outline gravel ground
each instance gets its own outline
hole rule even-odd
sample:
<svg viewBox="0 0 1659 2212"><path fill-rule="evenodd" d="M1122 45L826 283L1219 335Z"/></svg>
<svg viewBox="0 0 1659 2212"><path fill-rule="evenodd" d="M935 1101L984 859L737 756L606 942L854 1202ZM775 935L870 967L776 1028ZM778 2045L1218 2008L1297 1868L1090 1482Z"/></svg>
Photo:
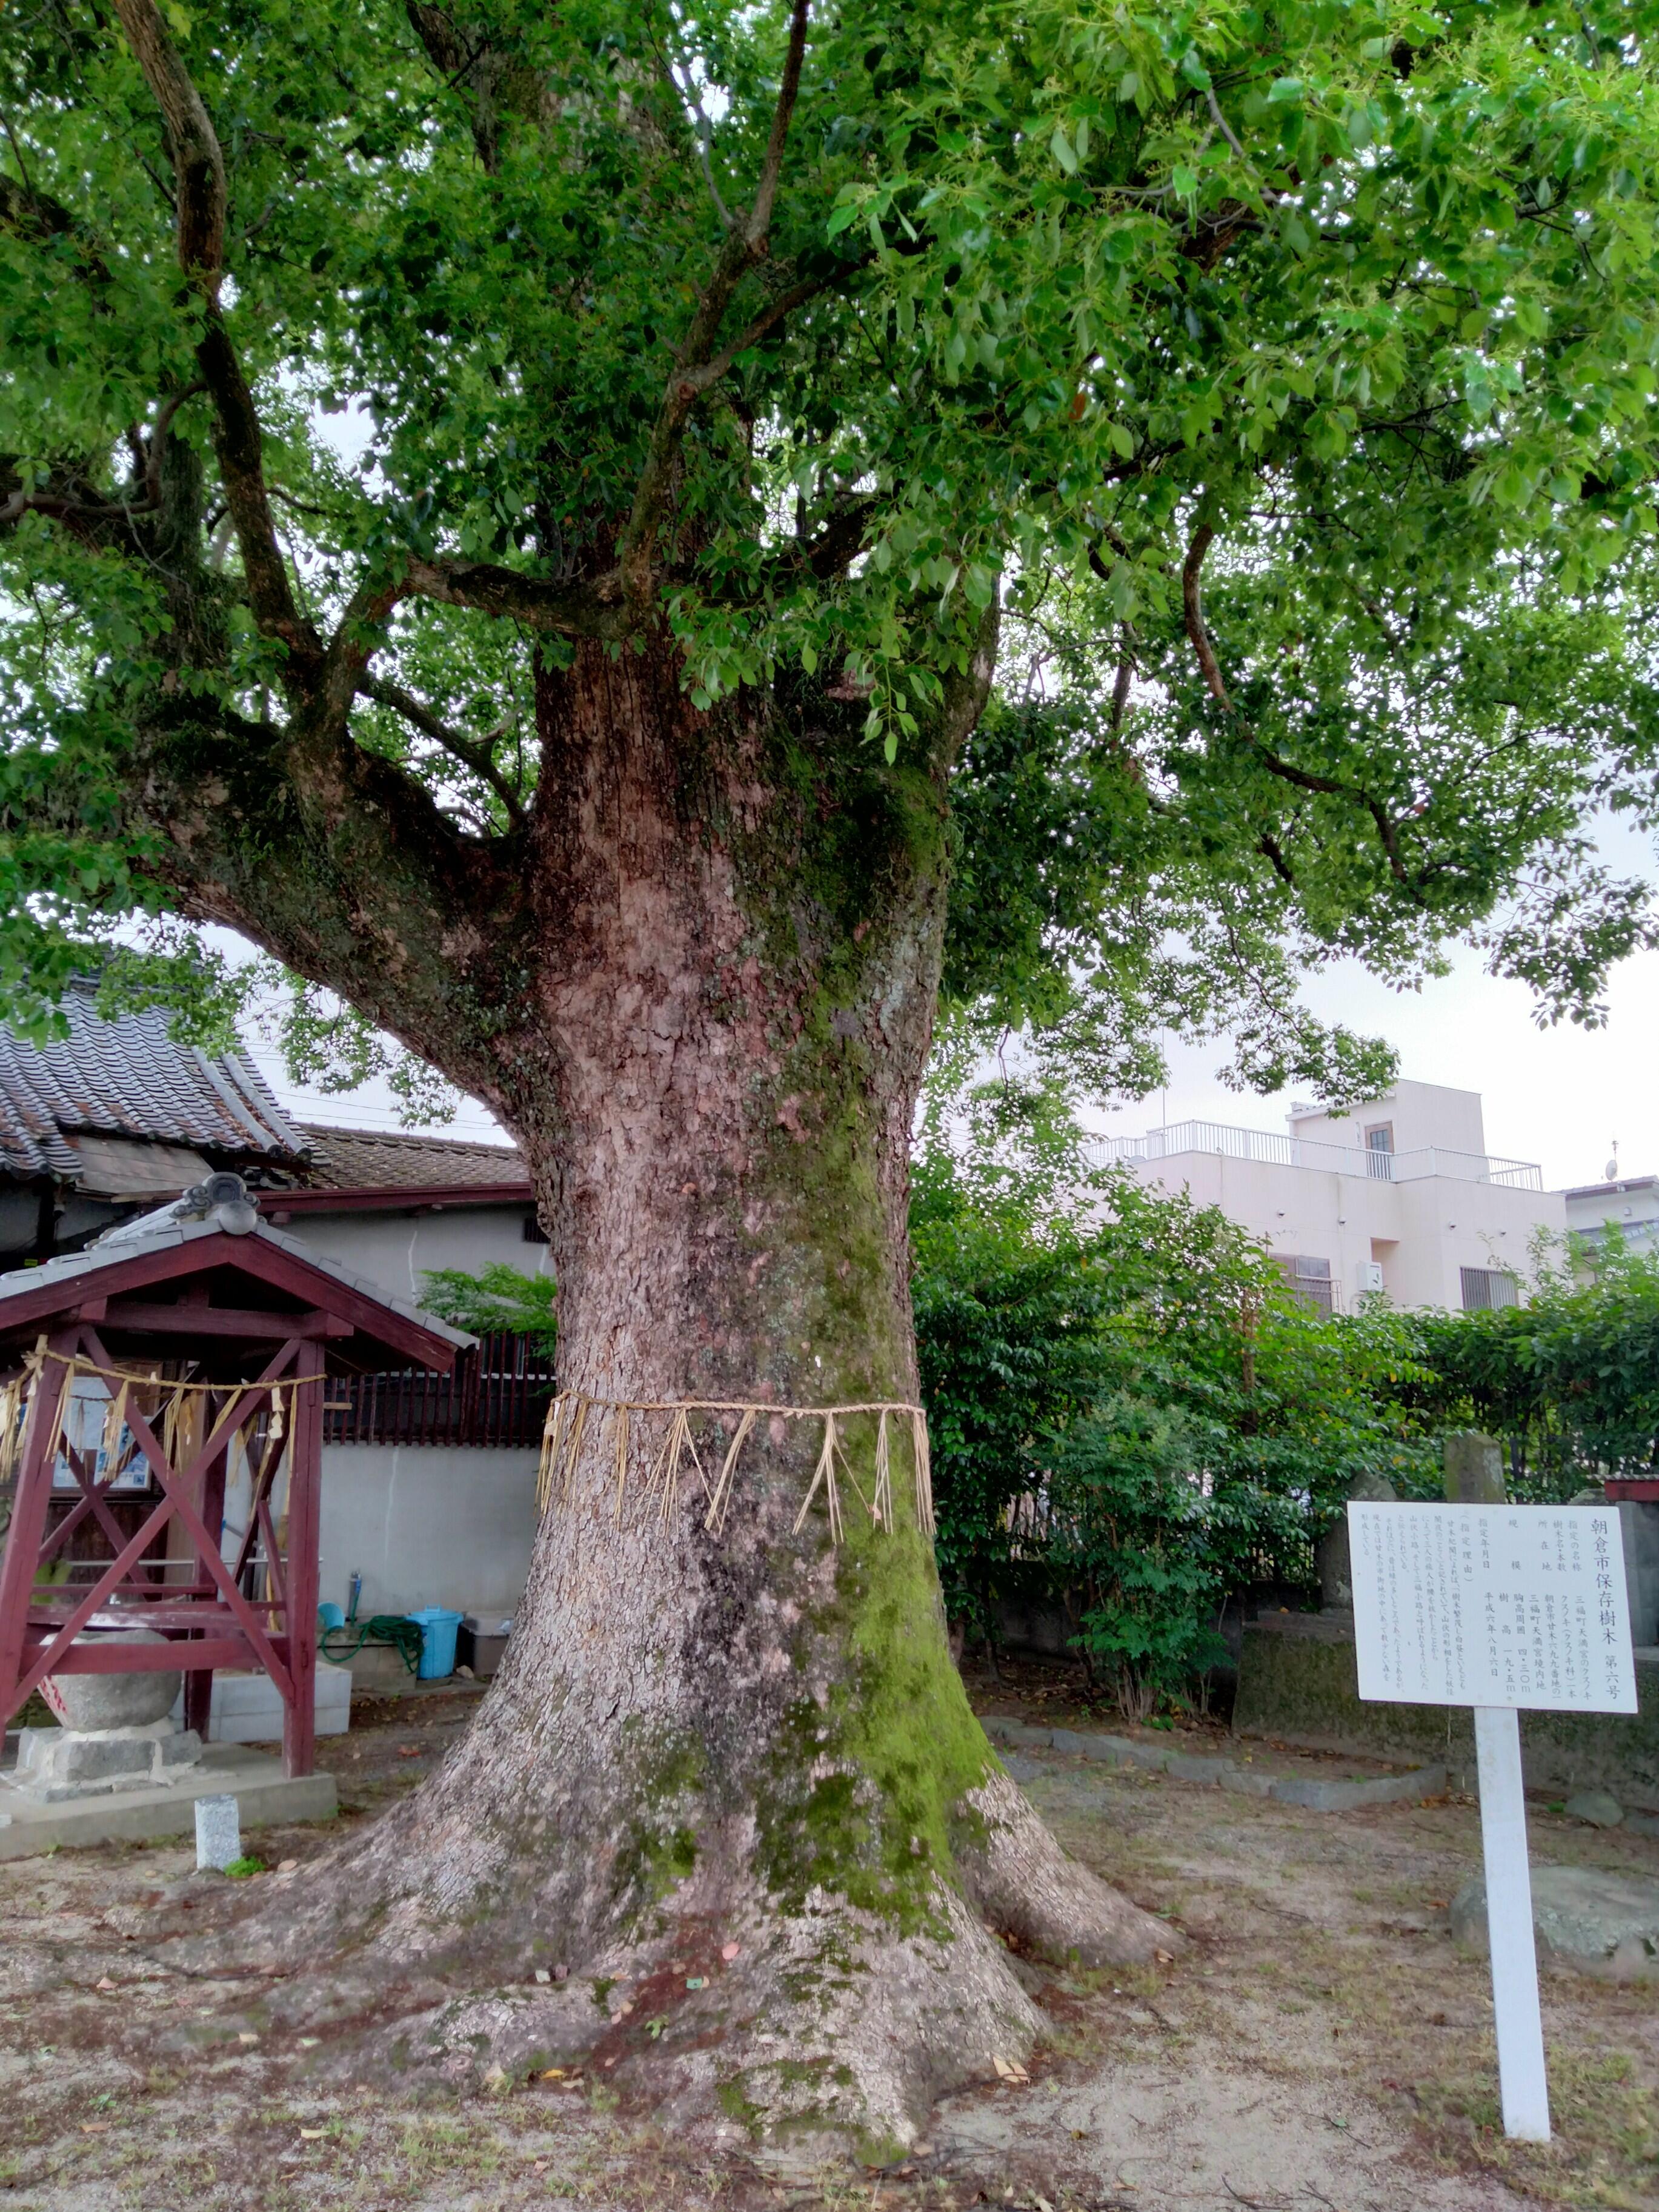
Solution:
<svg viewBox="0 0 1659 2212"><path fill-rule="evenodd" d="M555 2083L447 2103L375 2084L324 2094L307 2085L295 2039L261 2032L258 1989L233 1978L186 1982L147 1959L142 1939L152 1902L192 1863L183 1846L112 1847L0 1866L0 2205L27 2212L518 2212L518 2207L580 2207L583 2212L757 2212L772 2206L959 2212L979 2203L1044 2212L1488 2212L1539 2203L1659 2212L1659 1988L1626 1989L1547 1972L1543 1990L1557 2139L1548 2148L1506 2145L1499 2132L1486 1968L1452 1949L1445 1905L1480 1862L1476 1808L1461 1798L1333 1815L1233 1796L1152 1773L1038 1750L1009 1755L1015 1772L1071 1850L1190 1937L1177 1960L1139 1972L1054 1978L1026 1966L1051 2026L1026 2083L986 2086L940 2106L925 2150L890 2174L775 2164L726 2127L664 2139L647 2111ZM325 1743L348 1822L366 1820L415 1784L469 1719L477 1692L458 1686L356 1707L351 1735ZM1583 1827L1534 1808L1534 1858L1659 1875L1659 1841ZM1059 1725L1090 1720L1064 1670L1030 1668L970 1687L985 1708ZM256 1831L250 1844L270 1864L325 1850L328 1830ZM1196 1727L1193 1748L1221 1748L1218 1729Z"/></svg>

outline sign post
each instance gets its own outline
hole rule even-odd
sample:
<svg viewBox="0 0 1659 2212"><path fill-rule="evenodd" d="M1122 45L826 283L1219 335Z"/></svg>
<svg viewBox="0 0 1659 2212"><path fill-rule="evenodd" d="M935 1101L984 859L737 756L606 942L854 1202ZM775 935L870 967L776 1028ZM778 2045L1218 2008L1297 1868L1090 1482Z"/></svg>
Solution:
<svg viewBox="0 0 1659 2212"><path fill-rule="evenodd" d="M1468 1502L1469 1490L1492 1494L1488 1469L1464 1474L1449 1445L1448 1486L1462 1492L1449 1505L1350 1502L1348 1512L1360 1698L1364 1700L1472 1706L1476 1743L1489 1934L1503 2114L1507 2136L1544 2142L1550 2134L1525 1822L1518 1715L1520 1710L1632 1712L1638 1711L1619 1515L1615 1507L1532 1506ZM1497 1449L1484 1439L1458 1438L1457 1446L1485 1445L1494 1462Z"/></svg>

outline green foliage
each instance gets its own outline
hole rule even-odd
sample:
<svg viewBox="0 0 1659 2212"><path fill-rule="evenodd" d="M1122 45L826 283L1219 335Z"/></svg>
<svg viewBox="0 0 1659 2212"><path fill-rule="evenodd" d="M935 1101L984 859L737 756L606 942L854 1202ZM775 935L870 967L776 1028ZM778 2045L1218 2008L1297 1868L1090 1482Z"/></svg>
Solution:
<svg viewBox="0 0 1659 2212"><path fill-rule="evenodd" d="M1066 1590L1079 1607L1078 1638L1132 1703L1167 1692L1198 1662L1223 1600L1255 1584L1308 1584L1313 1544L1360 1473L1382 1473L1407 1490L1433 1486L1436 1449L1401 1393L1427 1382L1407 1319L1376 1307L1328 1322L1297 1301L1274 1263L1219 1211L1139 1182L1128 1170L1090 1169L1077 1130L1050 1093L994 1084L963 1097L935 1093L915 1176L913 1287L921 1371L934 1448L941 1573L953 1613L983 1635L1006 1595Z"/></svg>
<svg viewBox="0 0 1659 2212"><path fill-rule="evenodd" d="M1572 1250L1539 1273L1526 1305L1468 1314L1427 1314L1413 1317L1423 1361L1434 1380L1419 1395L1425 1416L1443 1426L1477 1425L1504 1441L1510 1494L1540 1502L1559 1502L1609 1474L1652 1478L1659 1466L1659 1255L1628 1250L1615 1232L1596 1249L1591 1269L1583 1252Z"/></svg>
<svg viewBox="0 0 1659 2212"><path fill-rule="evenodd" d="M782 5L471 0L456 9L250 0L229 18L131 0L215 139L191 168L117 18L72 0L6 15L0 72L0 988L9 1012L37 1026L89 955L163 915L230 921L339 1000L467 1073L523 978L505 956L492 1004L414 1005L434 965L404 957L419 917L443 961L532 926L514 896L546 860L534 695L577 651L632 652L665 624L696 714L739 692L860 701L845 742L878 760L925 761L929 714L1000 596L1008 609L1006 705L955 778L962 860L948 988L964 1032L1030 1024L1052 1061L1121 1091L1155 1080L1158 1029L1234 1032L1240 1081L1312 1080L1338 1098L1375 1087L1380 1048L1315 1025L1293 1001L1297 975L1345 951L1408 981L1471 937L1555 1015L1595 1020L1607 965L1650 934L1644 891L1598 870L1588 825L1603 804L1654 815L1651 632L1659 98L1639 10L1404 0L1218 0L1108 12L1063 0L846 0L808 12L796 97ZM288 1032L298 1062L344 1084L374 1055L329 997L300 1003ZM167 986L187 1006L200 973L183 957ZM216 217L191 197L223 170Z"/></svg>
<svg viewBox="0 0 1659 2212"><path fill-rule="evenodd" d="M532 1276L501 1262L487 1265L475 1275L456 1268L429 1271L423 1275L422 1305L440 1318L476 1334L506 1332L526 1335L550 1357L556 1347L556 1285L550 1273Z"/></svg>
<svg viewBox="0 0 1659 2212"><path fill-rule="evenodd" d="M1378 1298L1328 1319L1297 1299L1270 1258L1219 1212L1087 1163L1082 1141L1052 1091L1000 1085L932 1095L915 1174L914 1294L921 1376L933 1440L940 1569L952 1615L982 1637L1008 1598L1066 1602L1077 1647L1127 1711L1142 1717L1186 1690L1216 1655L1214 1625L1224 1604L1261 1586L1312 1590L1313 1551L1361 1474L1384 1475L1402 1496L1439 1497L1444 1435L1474 1425L1503 1438L1512 1497L1559 1502L1612 1474L1651 1477L1659 1468L1659 1254L1630 1251L1613 1232L1594 1249L1540 1250L1527 1305L1475 1312L1395 1311Z"/></svg>

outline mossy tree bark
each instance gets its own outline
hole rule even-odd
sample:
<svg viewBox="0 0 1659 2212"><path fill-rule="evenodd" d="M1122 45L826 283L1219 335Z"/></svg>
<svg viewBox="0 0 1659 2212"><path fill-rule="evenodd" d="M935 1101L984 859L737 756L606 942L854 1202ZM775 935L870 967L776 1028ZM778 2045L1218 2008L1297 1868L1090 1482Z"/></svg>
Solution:
<svg viewBox="0 0 1659 2212"><path fill-rule="evenodd" d="M618 1512L616 1422L596 1412L542 1528L507 1656L465 1742L413 1799L264 1915L271 1951L293 1961L340 1949L346 1980L386 2015L388 1977L405 1992L386 2036L404 2057L468 2074L585 2057L621 2079L642 2068L692 2101L715 2099L757 2122L804 2117L902 2143L935 2092L1030 2046L1036 2016L991 1929L1094 1962L1146 1956L1168 1934L1061 1856L990 1753L950 1659L931 1546L918 1528L908 1436L895 1436L893 1525L878 1528L846 1483L843 1541L833 1544L822 1498L795 1533L822 1430L763 1415L745 1443L725 1527L713 1532L690 1467L672 1510L644 1495L669 1417L633 1416ZM519 941L521 1000L474 1024L494 1073L487 1089L530 1158L561 1288L560 1385L601 1401L757 1401L794 1407L916 1399L906 1241L907 1140L932 1018L945 894L944 772L989 682L990 627L915 764L890 769L836 725L858 707L749 697L713 717L688 706L672 653L579 652L570 670L543 678L533 918ZM845 1424L851 1473L871 1496L875 1422ZM699 1450L712 1474L732 1428L707 1416ZM422 1034L422 1048L453 1065L453 1040ZM493 1981L512 1996L462 1996Z"/></svg>

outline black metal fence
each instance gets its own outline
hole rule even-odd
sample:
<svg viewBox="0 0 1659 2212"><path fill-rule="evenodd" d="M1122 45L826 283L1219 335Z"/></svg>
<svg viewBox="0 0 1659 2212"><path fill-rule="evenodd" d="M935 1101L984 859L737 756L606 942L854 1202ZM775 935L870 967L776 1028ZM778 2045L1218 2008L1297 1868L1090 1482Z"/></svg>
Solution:
<svg viewBox="0 0 1659 2212"><path fill-rule="evenodd" d="M553 1357L525 1335L501 1332L483 1336L476 1349L461 1352L448 1376L417 1369L329 1381L325 1401L325 1444L377 1444L533 1446L538 1442L555 1385Z"/></svg>

